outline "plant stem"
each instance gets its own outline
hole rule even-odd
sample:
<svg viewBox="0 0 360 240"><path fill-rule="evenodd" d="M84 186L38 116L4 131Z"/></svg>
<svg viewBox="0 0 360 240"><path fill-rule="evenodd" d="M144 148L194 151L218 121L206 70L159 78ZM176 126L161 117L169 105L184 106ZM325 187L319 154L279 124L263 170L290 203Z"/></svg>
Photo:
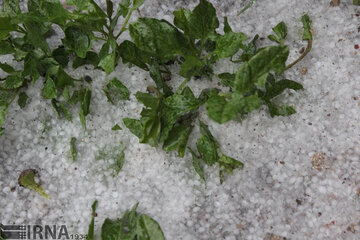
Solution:
<svg viewBox="0 0 360 240"><path fill-rule="evenodd" d="M299 62L311 51L312 47L312 39L310 39L309 41L308 39L308 44L306 49L302 55L296 60L287 66L286 66L285 70L288 70L289 69Z"/></svg>
<svg viewBox="0 0 360 240"><path fill-rule="evenodd" d="M120 31L116 37L114 38L116 39L125 31L128 29L126 27L129 21L134 10L132 9L131 9L125 20L125 21Z"/></svg>
<svg viewBox="0 0 360 240"><path fill-rule="evenodd" d="M180 93L184 87L185 87L187 83L190 79L191 78L186 78L180 85L177 90L176 93Z"/></svg>

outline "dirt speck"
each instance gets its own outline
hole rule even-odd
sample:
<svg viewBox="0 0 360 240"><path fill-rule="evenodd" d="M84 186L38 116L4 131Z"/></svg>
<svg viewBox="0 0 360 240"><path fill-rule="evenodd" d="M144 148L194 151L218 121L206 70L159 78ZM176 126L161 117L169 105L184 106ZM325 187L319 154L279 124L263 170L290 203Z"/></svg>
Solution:
<svg viewBox="0 0 360 240"><path fill-rule="evenodd" d="M324 153L315 153L311 158L313 168L314 168L319 171L323 170L324 169L328 168L328 165L326 161L326 154Z"/></svg>

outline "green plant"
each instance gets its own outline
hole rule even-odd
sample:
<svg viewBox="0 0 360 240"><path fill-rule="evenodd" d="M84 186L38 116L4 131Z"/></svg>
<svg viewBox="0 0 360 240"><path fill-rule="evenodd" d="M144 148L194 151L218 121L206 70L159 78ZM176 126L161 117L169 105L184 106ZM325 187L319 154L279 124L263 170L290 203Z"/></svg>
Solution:
<svg viewBox="0 0 360 240"><path fill-rule="evenodd" d="M165 240L165 237L158 223L152 218L145 214L140 214L136 212L138 206L137 202L130 211L128 210L123 214L122 218L114 220L106 218L101 228L101 239L104 240ZM98 202L94 201L92 208L92 218L89 226L88 235L88 240L94 240L95 232L94 228L95 224L95 213Z"/></svg>
<svg viewBox="0 0 360 240"><path fill-rule="evenodd" d="M280 79L283 72L291 68L308 54L312 45L312 36L310 30L310 19L306 14L302 18L304 29L303 39L309 42L307 49L297 60L286 66L290 48L283 43L287 34L287 26L282 22L273 28L275 35L269 35L269 39L279 44L258 49L256 45L257 35L248 43L243 42L248 38L242 33L234 33L225 17L224 22L224 35L216 31L219 25L215 9L207 0L201 0L194 10L182 9L174 11L174 25L164 20L149 18L141 18L137 21L130 24L129 31L133 42L125 41L120 45L122 58L124 63L131 63L149 72L156 86L148 86L148 93L136 92L136 99L144 105L140 119L123 119L125 126L143 142L155 147L162 145L163 150L170 151L177 150L179 157L183 157L185 153L189 136L194 126L194 122L198 115L198 110L202 105L206 106L208 117L221 124L234 119L241 119L251 112L264 105L268 107L271 117L280 116L287 116L296 113L294 108L286 105L276 106L272 100L287 89L299 90L303 89L302 85L294 81L286 79ZM199 124L203 136L197 146L200 155L199 159L192 149L193 164L197 173L204 179L204 175L200 167L200 159L207 165L219 164L220 181L223 180L223 167L230 173L234 168L243 167L242 163L217 153L218 147L215 140L204 143L204 123ZM221 80L223 85L229 88L229 92L222 92L217 89L204 89L199 97L195 97L192 91L186 84L193 77L199 78L203 76L211 80L213 76L212 64L224 57L235 63L241 63L236 73L222 73L217 75ZM167 67L168 63L176 63L181 65L179 74L185 78L175 92L166 84L165 75L171 74ZM212 152L212 157L207 156L208 152ZM236 56L240 57L236 60L232 59Z"/></svg>

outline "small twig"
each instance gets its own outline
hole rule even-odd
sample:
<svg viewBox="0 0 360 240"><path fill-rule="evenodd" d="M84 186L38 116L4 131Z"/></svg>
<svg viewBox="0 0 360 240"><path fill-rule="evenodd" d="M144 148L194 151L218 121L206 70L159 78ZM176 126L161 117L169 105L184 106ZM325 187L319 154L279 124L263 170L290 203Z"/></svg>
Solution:
<svg viewBox="0 0 360 240"><path fill-rule="evenodd" d="M287 66L286 66L285 70L288 70L289 69L299 62L311 51L312 47L312 39L310 39L309 41L308 39L308 43L307 47L301 56L296 60Z"/></svg>

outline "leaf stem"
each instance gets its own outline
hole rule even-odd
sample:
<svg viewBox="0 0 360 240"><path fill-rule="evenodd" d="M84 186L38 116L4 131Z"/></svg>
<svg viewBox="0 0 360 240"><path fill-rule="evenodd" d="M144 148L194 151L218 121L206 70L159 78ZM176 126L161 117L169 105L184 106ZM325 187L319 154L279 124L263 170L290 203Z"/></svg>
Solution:
<svg viewBox="0 0 360 240"><path fill-rule="evenodd" d="M115 37L116 40L123 32L127 30L127 28L126 27L129 21L134 10L135 9L131 9L125 20L123 25L121 29L120 30L120 31Z"/></svg>
<svg viewBox="0 0 360 240"><path fill-rule="evenodd" d="M177 91L175 92L179 94L186 85L187 83L190 79L191 78L186 78L180 85L177 90Z"/></svg>
<svg viewBox="0 0 360 240"><path fill-rule="evenodd" d="M308 44L306 49L302 55L297 59L293 62L287 66L286 67L284 71L285 71L291 68L296 64L299 62L311 51L312 47L312 39L310 39L309 41L308 39Z"/></svg>

